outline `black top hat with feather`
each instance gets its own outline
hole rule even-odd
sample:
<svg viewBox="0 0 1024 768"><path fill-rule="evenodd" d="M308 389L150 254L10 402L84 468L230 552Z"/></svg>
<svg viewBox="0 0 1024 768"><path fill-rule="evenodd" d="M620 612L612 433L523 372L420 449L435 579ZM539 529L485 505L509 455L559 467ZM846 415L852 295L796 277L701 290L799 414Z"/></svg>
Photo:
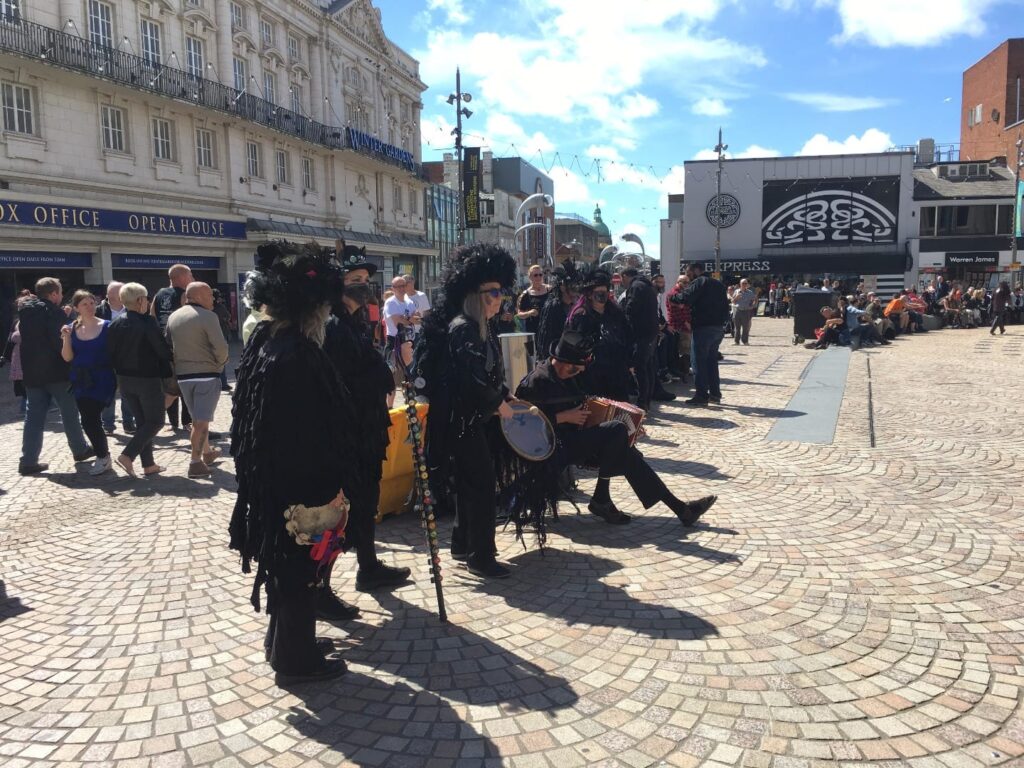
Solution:
<svg viewBox="0 0 1024 768"><path fill-rule="evenodd" d="M578 289L582 281L582 277L574 262L568 258L552 271L551 276L552 287L557 288L564 286L568 288Z"/></svg>
<svg viewBox="0 0 1024 768"><path fill-rule="evenodd" d="M348 245L342 238L336 241L336 253L342 269L347 273L353 271L360 269L366 270L371 277L377 270L377 265L367 260L366 250L365 246L359 247L352 245Z"/></svg>
<svg viewBox="0 0 1024 768"><path fill-rule="evenodd" d="M246 297L252 306L266 305L267 313L277 320L298 320L316 308L336 301L343 287L343 274L337 262L333 249L325 249L313 243L301 244L278 240L260 245L256 251L256 269L249 273L245 288Z"/></svg>
<svg viewBox="0 0 1024 768"><path fill-rule="evenodd" d="M586 263L580 271L580 289L587 291L591 291L596 288L601 287L610 287L612 281L610 273L605 269L593 263Z"/></svg>

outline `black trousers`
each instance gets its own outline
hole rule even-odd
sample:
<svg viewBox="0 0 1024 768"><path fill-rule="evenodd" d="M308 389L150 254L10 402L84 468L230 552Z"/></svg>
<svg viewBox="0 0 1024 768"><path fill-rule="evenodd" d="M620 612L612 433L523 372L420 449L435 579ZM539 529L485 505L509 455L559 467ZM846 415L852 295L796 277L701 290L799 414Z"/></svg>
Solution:
<svg viewBox="0 0 1024 768"><path fill-rule="evenodd" d="M993 310L992 315L993 317L991 327L991 331L994 332L998 326L1001 332L1005 332L1005 322L1006 310L1001 310L997 311ZM83 429L84 427L84 421L83 423Z"/></svg>
<svg viewBox="0 0 1024 768"><path fill-rule="evenodd" d="M635 366L638 388L638 397L637 402L640 408L648 409L653 394L656 388L657 376L657 361L656 357L657 343L657 337L637 341L637 348Z"/></svg>
<svg viewBox="0 0 1024 768"><path fill-rule="evenodd" d="M313 671L323 662L323 655L316 644L316 563L309 555L309 548L293 545L294 549L284 562L280 563L266 585L269 620L264 646L269 656L269 662L274 671L288 674L301 674Z"/></svg>
<svg viewBox="0 0 1024 768"><path fill-rule="evenodd" d="M96 453L98 459L109 456L108 441L102 425L101 415L105 407L100 401L90 398L76 398L76 402L80 416L82 428Z"/></svg>
<svg viewBox="0 0 1024 768"><path fill-rule="evenodd" d="M364 489L351 495L349 519L346 530L346 536L349 543L356 553L359 569L371 569L377 564L375 541L375 520L379 503L379 482L375 482Z"/></svg>
<svg viewBox="0 0 1024 768"><path fill-rule="evenodd" d="M144 468L155 465L152 440L163 426L165 414L163 389L160 378L150 378L118 376L118 383L121 393L136 421L136 431L121 453L133 460L140 456Z"/></svg>
<svg viewBox="0 0 1024 768"><path fill-rule="evenodd" d="M487 437L482 428L477 428L473 432L452 440L452 457L456 489L456 520L452 535L452 553L466 552L470 561L484 565L494 560L496 513L496 478Z"/></svg>
<svg viewBox="0 0 1024 768"><path fill-rule="evenodd" d="M166 410L170 425L176 430L179 428L179 402L180 404L180 425L187 425L191 424L192 420L189 410L183 398L179 396L173 402Z"/></svg>
<svg viewBox="0 0 1024 768"><path fill-rule="evenodd" d="M596 426L583 428L573 432L564 431L560 438L568 463L598 467L599 478L608 478L623 475L646 510L669 496L669 490L637 449L628 445L628 432L625 425L617 421L610 421Z"/></svg>

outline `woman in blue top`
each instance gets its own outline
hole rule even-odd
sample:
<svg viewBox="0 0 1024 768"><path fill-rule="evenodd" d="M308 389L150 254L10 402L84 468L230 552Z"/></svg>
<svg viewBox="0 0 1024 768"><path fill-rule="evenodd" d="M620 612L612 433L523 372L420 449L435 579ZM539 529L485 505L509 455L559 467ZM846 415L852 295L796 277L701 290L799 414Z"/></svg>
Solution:
<svg viewBox="0 0 1024 768"><path fill-rule="evenodd" d="M103 410L113 399L116 386L116 379L109 359L107 337L109 322L96 317L96 299L88 290L78 290L72 297L71 305L77 313L76 321L61 328L63 360L71 363L71 379L83 430L91 443L96 458L89 475L99 475L111 469L111 462L106 435L102 426L101 415Z"/></svg>

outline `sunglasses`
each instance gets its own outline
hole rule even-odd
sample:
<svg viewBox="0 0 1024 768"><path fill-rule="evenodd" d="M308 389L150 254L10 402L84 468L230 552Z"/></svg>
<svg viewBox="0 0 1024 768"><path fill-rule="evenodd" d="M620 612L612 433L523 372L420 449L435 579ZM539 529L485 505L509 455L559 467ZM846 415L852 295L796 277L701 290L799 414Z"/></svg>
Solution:
<svg viewBox="0 0 1024 768"><path fill-rule="evenodd" d="M598 298L607 298L609 294L608 291L594 291L592 294L593 297Z"/></svg>
<svg viewBox="0 0 1024 768"><path fill-rule="evenodd" d="M499 288L491 288L493 289L482 290L478 293L483 296L488 296L493 299L500 299L503 295L503 290Z"/></svg>
<svg viewBox="0 0 1024 768"><path fill-rule="evenodd" d="M544 275L541 273L530 273L529 276L530 277L532 278L537 277L541 277Z"/></svg>

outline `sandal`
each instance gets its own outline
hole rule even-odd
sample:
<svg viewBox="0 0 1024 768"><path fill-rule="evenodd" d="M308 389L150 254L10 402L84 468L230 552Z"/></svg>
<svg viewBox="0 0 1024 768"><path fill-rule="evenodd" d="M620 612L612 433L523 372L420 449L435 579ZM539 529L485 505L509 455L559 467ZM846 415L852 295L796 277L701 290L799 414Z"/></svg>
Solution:
<svg viewBox="0 0 1024 768"><path fill-rule="evenodd" d="M133 478L137 477L133 464L133 461L123 454L116 459L114 463L122 469L128 476Z"/></svg>
<svg viewBox="0 0 1024 768"><path fill-rule="evenodd" d="M148 476L149 475L154 475L162 473L165 469L165 467L158 465L154 464L153 466L147 467L143 469L143 474Z"/></svg>

